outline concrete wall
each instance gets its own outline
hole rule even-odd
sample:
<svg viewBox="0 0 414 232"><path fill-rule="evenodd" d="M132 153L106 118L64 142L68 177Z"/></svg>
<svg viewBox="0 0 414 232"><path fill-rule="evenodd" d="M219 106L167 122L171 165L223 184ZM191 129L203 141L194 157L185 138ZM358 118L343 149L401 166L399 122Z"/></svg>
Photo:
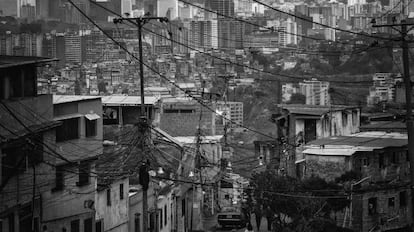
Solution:
<svg viewBox="0 0 414 232"><path fill-rule="evenodd" d="M24 167L20 172L9 179L0 192L0 210L2 225L2 231L8 231L9 222L15 225L15 231L25 231L27 227L20 228L20 219L21 210L40 219L41 209L40 198L43 193L49 191L52 187L50 184L54 178L53 166L43 163L35 165L35 169L29 166L21 165ZM29 126L41 124L43 122L50 122L52 119L53 107L51 95L41 95L37 97L28 97L17 100L4 102L16 115L21 120L24 125ZM53 164L56 158L51 154L44 151L48 151L44 144L53 146L55 134L54 129L50 129L43 132L43 141L31 140L36 145L43 148L43 161ZM4 107L0 107L0 124L13 131L18 134L27 131ZM35 190L35 209L31 210L33 194L33 176L35 176L36 185ZM6 154L3 150L12 143L2 143L0 146L0 157L4 157ZM1 164L0 167L0 178L1 182L5 181L6 176L2 176ZM14 215L14 221L8 221L8 215ZM7 132L2 128L1 134ZM23 139L22 144L28 144ZM0 163L3 161L0 158ZM31 227L29 222L29 229Z"/></svg>
<svg viewBox="0 0 414 232"><path fill-rule="evenodd" d="M90 100L66 103L59 104L55 105L55 117L58 117L73 114L79 114L84 115L94 113L101 117L97 120L97 131L96 136L89 137L85 137L85 117L79 117L79 137L80 138L56 143L57 148L58 152L70 160L80 160L98 156L98 155L102 154L103 149L102 145L103 133L103 127L102 108L101 99L93 99L95 100ZM65 163L61 160L57 160L58 163Z"/></svg>
<svg viewBox="0 0 414 232"><path fill-rule="evenodd" d="M42 197L43 217L44 225L47 225L49 231L61 231L62 225L70 225L70 221L77 219L84 219L92 217L94 222L94 210L84 207L85 201L95 201L96 181L96 177L92 173L91 175L89 184L81 187L78 187L76 183L79 179L78 175L79 171L78 166L72 166L65 166L64 181L64 189L56 191L51 189L50 191L44 193ZM94 166L92 166L91 173L95 172ZM70 227L66 227L68 231ZM55 171L51 172L55 174ZM52 186L54 186L52 181Z"/></svg>
<svg viewBox="0 0 414 232"><path fill-rule="evenodd" d="M142 212L143 208L142 203L142 189L140 185L138 185L133 187L138 189L138 192L132 194L128 197L129 199L129 207L128 211L129 215L128 231L136 231L135 224L135 218L138 213L139 217L140 227L140 230L137 231L143 231L143 216ZM148 209L154 209L154 202L155 198L154 185L155 184L151 183L147 192L148 200ZM149 219L149 215L148 213L148 217Z"/></svg>
<svg viewBox="0 0 414 232"><path fill-rule="evenodd" d="M357 231L368 232L375 226L379 226L382 231L395 229L404 227L412 223L411 198L411 194L409 188L405 187L393 187L389 186L387 189L355 194L352 201L354 206L352 216L353 219L352 228ZM377 209L375 214L369 214L368 205L369 198L377 197ZM400 206L400 192L404 191L406 192L406 206ZM390 198L394 198L394 206L389 205Z"/></svg>
<svg viewBox="0 0 414 232"><path fill-rule="evenodd" d="M188 102L183 102L163 104L161 109L160 122L160 128L165 131L169 134L173 136L195 136L197 132L198 124L199 126L200 109L200 105L192 100ZM216 131L215 120L215 113L203 107L201 113L202 111L201 127L204 135L214 135L220 131ZM164 111L170 109L182 109L193 110L193 113L167 113ZM211 109L215 109L214 105L210 105Z"/></svg>
<svg viewBox="0 0 414 232"><path fill-rule="evenodd" d="M342 156L326 156L324 155L322 156L305 154L306 159L305 163L306 167L305 172L305 177L318 176L328 181L333 181L347 171L349 171L349 158Z"/></svg>
<svg viewBox="0 0 414 232"><path fill-rule="evenodd" d="M103 227L104 231L119 232L124 231L128 231L129 209L128 193L129 191L129 180L126 178L114 182L109 186L111 193L111 204L109 207L107 204L107 189L97 192L95 201L96 219L97 221L101 220L103 223ZM123 199L121 199L120 194L120 184L123 184Z"/></svg>
<svg viewBox="0 0 414 232"><path fill-rule="evenodd" d="M161 228L160 226L159 232L171 232L172 229L175 216L175 205L174 198L172 192L173 194L172 188L168 193L159 196L158 199L157 205L158 205L159 212L162 211L162 214L163 218L162 220L163 224Z"/></svg>

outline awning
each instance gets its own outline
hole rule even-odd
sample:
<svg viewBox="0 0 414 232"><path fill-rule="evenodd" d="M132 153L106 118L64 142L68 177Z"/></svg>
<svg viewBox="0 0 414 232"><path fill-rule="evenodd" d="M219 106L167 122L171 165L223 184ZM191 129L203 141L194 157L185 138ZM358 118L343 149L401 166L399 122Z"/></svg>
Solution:
<svg viewBox="0 0 414 232"><path fill-rule="evenodd" d="M95 120L100 118L100 116L95 113L91 113L93 114L86 114L85 117L89 120Z"/></svg>
<svg viewBox="0 0 414 232"><path fill-rule="evenodd" d="M310 149L306 149L301 153L305 154L327 156L349 156L353 155L356 151L353 149L342 149L324 148L308 148Z"/></svg>
<svg viewBox="0 0 414 232"><path fill-rule="evenodd" d="M301 163L306 161L306 159L302 159L295 161L295 164Z"/></svg>
<svg viewBox="0 0 414 232"><path fill-rule="evenodd" d="M69 119L74 118L79 118L83 116L82 114L77 113L75 114L70 114L59 116L54 117L54 120L60 121L61 120Z"/></svg>

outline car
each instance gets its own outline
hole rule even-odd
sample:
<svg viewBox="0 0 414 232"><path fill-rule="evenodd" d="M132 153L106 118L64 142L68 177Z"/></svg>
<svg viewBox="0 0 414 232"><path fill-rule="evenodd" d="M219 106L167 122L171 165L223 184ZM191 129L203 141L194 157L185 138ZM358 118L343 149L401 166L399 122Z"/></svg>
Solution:
<svg viewBox="0 0 414 232"><path fill-rule="evenodd" d="M240 228L244 227L247 223L247 219L245 215L242 213L235 211L227 211L229 212L224 212L218 213L217 217L218 223L222 228L233 227Z"/></svg>

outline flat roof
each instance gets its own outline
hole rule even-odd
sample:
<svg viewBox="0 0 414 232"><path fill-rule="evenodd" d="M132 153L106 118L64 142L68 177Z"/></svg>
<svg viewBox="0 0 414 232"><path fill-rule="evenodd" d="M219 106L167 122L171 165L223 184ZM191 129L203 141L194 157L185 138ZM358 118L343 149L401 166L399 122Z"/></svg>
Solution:
<svg viewBox="0 0 414 232"><path fill-rule="evenodd" d="M141 97L139 96L134 96L113 95L109 96L103 96L102 99L102 104L105 106L136 106L141 105ZM156 104L159 100L159 97L151 96L145 96L144 101L145 105L152 105Z"/></svg>
<svg viewBox="0 0 414 232"><path fill-rule="evenodd" d="M347 136L335 136L324 138L319 139L312 141L305 145L305 149L303 152L304 154L325 155L332 155L349 156L353 154L358 151L371 151L375 149L382 149L388 147L402 147L408 145L408 136L405 134L397 133L375 132L362 132L353 135Z"/></svg>
<svg viewBox="0 0 414 232"><path fill-rule="evenodd" d="M10 56L0 55L0 69L8 68L16 66L28 65L40 63L45 63L54 61L58 61L58 59L54 58L39 57L29 56Z"/></svg>
<svg viewBox="0 0 414 232"><path fill-rule="evenodd" d="M183 144L195 144L197 139L197 137L195 136L176 136L178 137L174 137L174 139ZM215 143L220 141L224 136L225 135L217 135L213 136L205 136L201 137L201 143Z"/></svg>
<svg viewBox="0 0 414 232"><path fill-rule="evenodd" d="M53 104L60 104L64 103L81 101L88 100L92 100L99 99L102 97L98 96L80 95L53 95Z"/></svg>
<svg viewBox="0 0 414 232"><path fill-rule="evenodd" d="M356 106L346 106L340 105L324 106L316 105L296 104L279 104L278 106L289 111L289 112L294 114L315 115L322 115L327 113L331 111L340 111L348 109L356 109L360 107Z"/></svg>

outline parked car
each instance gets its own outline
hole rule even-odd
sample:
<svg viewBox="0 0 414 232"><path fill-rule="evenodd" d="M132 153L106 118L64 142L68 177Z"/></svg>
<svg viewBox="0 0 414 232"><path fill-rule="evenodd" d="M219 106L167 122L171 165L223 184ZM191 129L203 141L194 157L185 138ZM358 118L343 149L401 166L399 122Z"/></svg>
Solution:
<svg viewBox="0 0 414 232"><path fill-rule="evenodd" d="M220 213L219 212L217 217L218 223L222 228L233 227L240 228L246 226L247 222L247 217L239 210L232 208L234 209L224 210Z"/></svg>

